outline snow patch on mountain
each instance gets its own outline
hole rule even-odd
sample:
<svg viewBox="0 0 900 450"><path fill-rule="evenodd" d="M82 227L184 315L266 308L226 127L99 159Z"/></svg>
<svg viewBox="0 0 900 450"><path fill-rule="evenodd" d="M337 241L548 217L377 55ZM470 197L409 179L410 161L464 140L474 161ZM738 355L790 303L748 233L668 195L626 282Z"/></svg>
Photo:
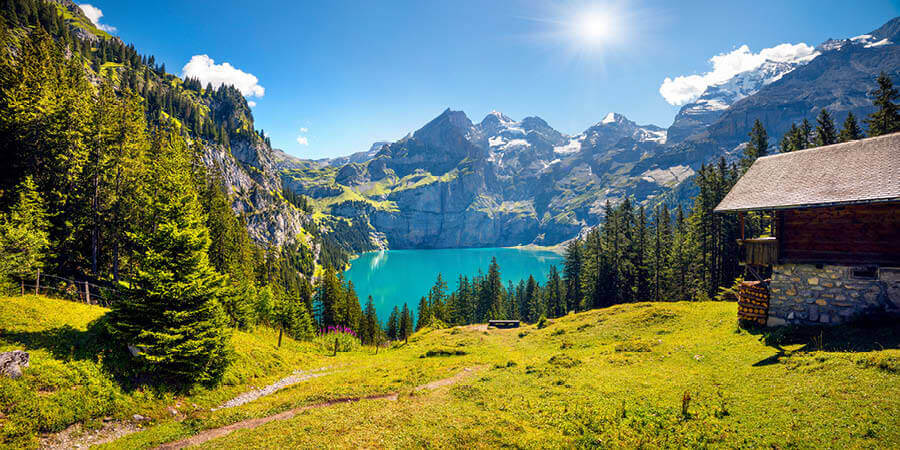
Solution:
<svg viewBox="0 0 900 450"><path fill-rule="evenodd" d="M558 154L563 155L571 154L580 151L582 143L584 139L584 135L580 135L570 139L568 143L564 145L554 147L554 153Z"/></svg>

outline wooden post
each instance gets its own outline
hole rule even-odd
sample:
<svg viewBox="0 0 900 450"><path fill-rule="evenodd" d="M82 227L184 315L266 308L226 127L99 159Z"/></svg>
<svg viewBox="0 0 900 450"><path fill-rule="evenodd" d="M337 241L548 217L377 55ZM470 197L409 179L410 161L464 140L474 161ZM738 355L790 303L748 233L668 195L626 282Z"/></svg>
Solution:
<svg viewBox="0 0 900 450"><path fill-rule="evenodd" d="M39 293L40 279L40 269L37 269L36 281L35 290L35 295L38 295Z"/></svg>
<svg viewBox="0 0 900 450"><path fill-rule="evenodd" d="M740 237L742 240L745 239L744 215L744 212L739 212L740 228Z"/></svg>
<svg viewBox="0 0 900 450"><path fill-rule="evenodd" d="M338 338L336 337L335 336L334 354L333 356L337 356L338 350Z"/></svg>
<svg viewBox="0 0 900 450"><path fill-rule="evenodd" d="M89 288L89 282L87 281L84 282L85 290L85 296L86 302L87 304L91 304L91 300Z"/></svg>

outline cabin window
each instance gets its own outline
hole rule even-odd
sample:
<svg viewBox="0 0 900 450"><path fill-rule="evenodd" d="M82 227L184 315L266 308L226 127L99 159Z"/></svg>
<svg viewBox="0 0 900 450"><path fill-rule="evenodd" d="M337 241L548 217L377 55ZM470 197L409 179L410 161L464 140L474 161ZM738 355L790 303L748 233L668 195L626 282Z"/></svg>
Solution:
<svg viewBox="0 0 900 450"><path fill-rule="evenodd" d="M877 266L861 266L852 268L851 274L852 278L856 279L867 280L873 280L877 279Z"/></svg>

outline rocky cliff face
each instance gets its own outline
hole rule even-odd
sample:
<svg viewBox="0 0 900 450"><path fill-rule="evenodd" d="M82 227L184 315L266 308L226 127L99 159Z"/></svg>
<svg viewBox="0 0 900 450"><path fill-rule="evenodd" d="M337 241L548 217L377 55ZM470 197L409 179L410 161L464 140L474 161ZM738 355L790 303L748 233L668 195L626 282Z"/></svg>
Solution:
<svg viewBox="0 0 900 450"><path fill-rule="evenodd" d="M428 248L506 246L532 243L554 244L570 238L586 225L597 223L602 216L604 203L636 193L644 200L663 192L672 182L693 174L691 167L658 167L652 163L636 164L664 150L665 130L654 126L640 126L615 113L576 137L564 135L536 116L517 121L495 111L475 125L463 112L448 110L402 140L383 147L374 158L362 163L347 163L342 166L278 157L287 188L311 197L329 214L362 223L361 228L383 235L391 248Z"/></svg>

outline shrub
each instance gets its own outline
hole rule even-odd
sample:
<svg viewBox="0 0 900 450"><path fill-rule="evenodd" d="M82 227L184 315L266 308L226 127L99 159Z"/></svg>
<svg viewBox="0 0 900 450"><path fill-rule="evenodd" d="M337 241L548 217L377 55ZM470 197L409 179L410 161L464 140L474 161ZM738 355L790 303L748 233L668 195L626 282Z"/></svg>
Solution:
<svg viewBox="0 0 900 450"><path fill-rule="evenodd" d="M319 331L314 341L321 349L327 352L334 352L336 347L338 352L346 352L357 349L361 346L361 342L354 331L348 327L340 326L331 326Z"/></svg>
<svg viewBox="0 0 900 450"><path fill-rule="evenodd" d="M574 367L580 364L581 361L564 354L559 354L552 356L548 362L552 365L559 367L568 368Z"/></svg>
<svg viewBox="0 0 900 450"><path fill-rule="evenodd" d="M615 352L651 352L651 345L645 341L637 340L632 339L627 341L620 342L615 345Z"/></svg>
<svg viewBox="0 0 900 450"><path fill-rule="evenodd" d="M541 315L537 323L537 327L538 329L542 329L549 325L550 323L546 317L545 315Z"/></svg>
<svg viewBox="0 0 900 450"><path fill-rule="evenodd" d="M460 356L468 354L466 351L458 349L441 348L429 349L425 354L420 356L420 358L432 357L441 356Z"/></svg>

